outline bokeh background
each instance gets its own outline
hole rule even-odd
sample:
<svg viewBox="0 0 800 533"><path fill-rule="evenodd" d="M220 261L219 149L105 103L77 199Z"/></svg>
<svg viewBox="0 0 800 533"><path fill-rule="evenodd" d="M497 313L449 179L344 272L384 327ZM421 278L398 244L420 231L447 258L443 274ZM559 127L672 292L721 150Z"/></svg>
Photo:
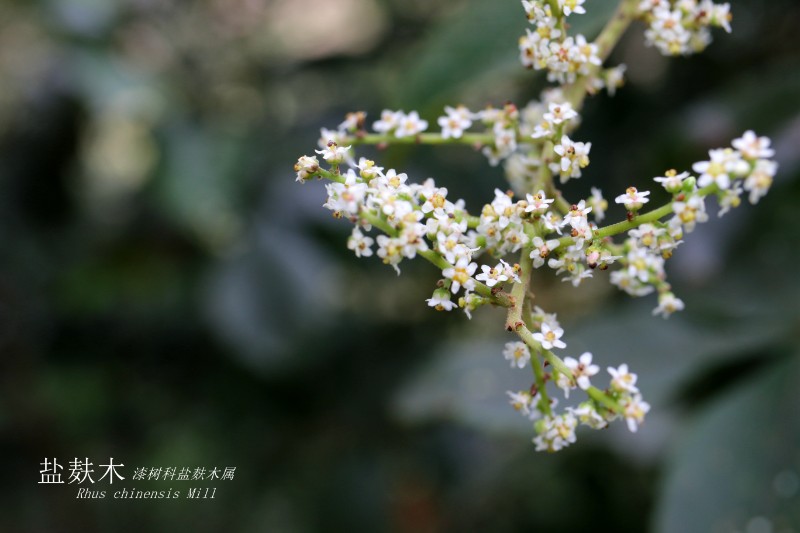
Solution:
<svg viewBox="0 0 800 533"><path fill-rule="evenodd" d="M588 100L578 139L592 142L592 163L582 180L566 186L567 198L580 198L594 184L612 198L630 184L644 185L668 168L684 169L750 128L773 139L781 169L772 191L756 208L748 204L695 230L668 264L668 273L688 309L666 321L649 316L655 299L633 300L614 291L602 273L578 290L542 275L536 282L537 304L560 314L571 355L590 349L602 367L629 362L653 408L637 435L618 425L602 432L580 431L578 443L554 456L533 452L531 426L506 405L505 390L528 386L529 375L510 369L502 357L502 310L481 309L470 322L460 312L444 316L424 307L439 273L426 264L404 263L401 277L375 259L357 260L345 247L349 225L329 217L321 183L295 184L292 164L315 148L320 126L335 127L349 110L367 110L370 122L385 108L416 109L433 124L446 103L481 107L510 100L522 106L544 87L541 77L520 68L515 42L527 27L522 8L515 0L4 0L0 1L0 285L0 502L0 532L199 531L515 531L800 532L800 280L800 47L796 40L800 5L794 0L733 0L733 34L715 33L714 45L697 57L668 59L643 46L642 25L632 27L610 60L628 64L629 83L613 99L603 94ZM123 461L127 477L134 467L236 466L235 480L219 484L215 500L81 501L74 486L37 485L44 457ZM419 180L432 176L475 211L504 183L502 173L468 147L363 149L364 153ZM575 26L594 36L616 2L591 1ZM136 482L119 487L183 488L175 482Z"/></svg>

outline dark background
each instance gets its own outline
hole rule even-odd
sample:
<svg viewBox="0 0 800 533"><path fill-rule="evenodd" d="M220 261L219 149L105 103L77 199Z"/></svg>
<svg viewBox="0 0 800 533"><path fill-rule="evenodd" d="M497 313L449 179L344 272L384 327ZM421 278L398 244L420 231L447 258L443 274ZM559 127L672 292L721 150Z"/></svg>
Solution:
<svg viewBox="0 0 800 533"><path fill-rule="evenodd" d="M800 379L800 216L800 49L796 40L800 6L796 1L733 1L733 34L715 31L712 47L698 57L666 59L643 46L642 25L634 25L610 60L628 64L629 83L612 99L605 94L589 99L577 140L592 141L591 166L564 193L577 200L596 184L611 199L633 183L665 200L651 179L669 168L685 169L750 128L773 139L781 168L773 189L758 206L744 206L690 233L666 268L688 311L664 321L650 316L656 298L631 299L613 289L602 274L577 290L543 275L534 282L538 304L560 314L570 356L590 349L601 367L629 363L652 410L639 433L629 434L622 423L600 433L581 428L576 445L555 455L534 453L531 426L508 407L504 390L526 386L528 378L501 359L503 311L481 309L470 323L461 313L437 314L424 306L439 273L426 263L404 263L401 277L374 258L357 260L345 247L349 226L325 211L322 183L295 184L292 164L315 148L320 126L335 128L347 111L366 110L371 124L383 108L417 109L432 125L446 103L472 107L536 99L544 80L518 65L516 41L527 25L520 2L477 0L126 0L0 1L0 385L1 531L587 531L800 531L800 422L796 392ZM38 485L41 461L54 457L64 466L75 457L126 464L119 488L187 490L185 482L130 482L134 467L237 467L235 480L203 484L218 487L215 500L76 500L77 485ZM362 149L363 153L420 181L431 175L476 213L503 183L502 172L468 147ZM592 37L615 3L591 0L575 25ZM614 205L611 221L625 215Z"/></svg>

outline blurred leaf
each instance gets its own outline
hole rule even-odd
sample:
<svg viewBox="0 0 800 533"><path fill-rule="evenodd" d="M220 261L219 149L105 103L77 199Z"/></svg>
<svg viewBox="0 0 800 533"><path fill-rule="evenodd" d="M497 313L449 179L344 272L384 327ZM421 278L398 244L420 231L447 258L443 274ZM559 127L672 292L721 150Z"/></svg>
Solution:
<svg viewBox="0 0 800 533"><path fill-rule="evenodd" d="M195 129L195 125L179 122L167 130L166 163L165 175L159 192L166 212L171 214L181 224L193 230L204 242L212 247L218 247L229 243L239 230L239 222L235 209L235 197L240 184L238 171L243 163L246 146L243 140L211 128L205 129Z"/></svg>
<svg viewBox="0 0 800 533"><path fill-rule="evenodd" d="M679 389L701 370L749 356L766 344L785 338L788 324L773 321L770 316L730 318L716 325L699 323L691 318L677 315L666 321L651 315L652 302L639 301L625 304L621 309L568 326L566 337L568 345L562 356L579 354L591 350L601 368L627 363L639 376L639 384L649 402L660 408L666 407ZM454 340L444 346L439 354L402 389L396 398L396 410L402 418L420 420L441 418L454 419L475 427L491 430L530 431L530 425L509 407L505 390L528 390L532 381L530 370L521 371L510 368L501 355L505 343L513 337L473 340ZM597 385L603 387L607 375L596 378Z"/></svg>
<svg viewBox="0 0 800 533"><path fill-rule="evenodd" d="M45 4L58 24L65 30L76 34L94 37L99 37L107 30L120 11L121 4L99 0L48 0Z"/></svg>
<svg viewBox="0 0 800 533"><path fill-rule="evenodd" d="M521 2L498 2L482 0L473 0L455 17L446 17L440 26L433 29L427 41L421 43L420 53L414 56L415 63L397 86L394 100L400 104L430 107L443 104L449 95L456 94L460 88L474 84L483 79L504 79L515 72L525 72L517 58L517 41L528 26ZM573 33L582 33L590 37L596 35L615 7L617 2L594 2L586 14L570 18Z"/></svg>
<svg viewBox="0 0 800 533"><path fill-rule="evenodd" d="M660 507L655 523L657 531L706 532L713 531L754 530L753 523L771 524L770 531L788 531L790 526L800 525L800 496L798 476L800 472L800 419L797 415L797 387L800 382L800 353L794 357L773 364L744 386L732 391L699 415L682 438L669 464Z"/></svg>
<svg viewBox="0 0 800 533"><path fill-rule="evenodd" d="M532 434L532 425L510 407L505 390L528 390L534 378L529 368L521 370L510 367L502 355L505 342L514 339L508 338L477 338L453 340L443 346L438 354L400 389L394 399L394 410L400 418L413 421L444 419L454 419L471 426L497 431L518 431Z"/></svg>
<svg viewBox="0 0 800 533"><path fill-rule="evenodd" d="M667 403L678 387L700 370L722 361L729 362L743 356L750 355L764 345L781 338L786 334L788 324L774 322L765 316L757 317L749 316L721 321L717 324L700 323L694 316L677 314L667 320L652 316L651 310L655 303L650 301L637 301L625 305L622 310L589 319L566 329L568 348L571 353L592 352L601 368L627 363L639 376L639 386L649 401L655 405Z"/></svg>

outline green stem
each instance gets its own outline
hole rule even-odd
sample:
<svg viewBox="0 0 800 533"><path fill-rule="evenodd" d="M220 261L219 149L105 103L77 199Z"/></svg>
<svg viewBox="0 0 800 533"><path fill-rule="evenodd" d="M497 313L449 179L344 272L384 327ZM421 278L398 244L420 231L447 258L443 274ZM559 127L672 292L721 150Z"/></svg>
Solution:
<svg viewBox="0 0 800 533"><path fill-rule="evenodd" d="M546 389L546 382L543 367L538 353L531 351L531 364L534 375L535 381L539 394L541 395L539 407L542 412L547 415L552 415L552 410L550 404L550 399ZM526 300L523 313L526 321L530 324L532 313L530 300Z"/></svg>
<svg viewBox="0 0 800 533"><path fill-rule="evenodd" d="M594 232L594 238L603 238L619 234L628 231L646 223L654 222L672 213L673 209L674 200L662 206L646 213L637 215L629 221L622 221L599 229ZM716 184L711 184L692 193L694 195L706 196L714 193L719 190ZM565 236L558 239L561 246L565 247L573 243L573 239L569 236Z"/></svg>
<svg viewBox="0 0 800 533"><path fill-rule="evenodd" d="M345 177L340 174L320 168L314 173L322 178L324 178L335 182L344 184L346 181Z"/></svg>
<svg viewBox="0 0 800 533"><path fill-rule="evenodd" d="M546 390L546 384L542 365L537 353L533 352L531 355L531 365L533 370L535 381L538 391L541 396L539 406L540 410L547 416L552 416L552 413L549 396Z"/></svg>
<svg viewBox="0 0 800 533"><path fill-rule="evenodd" d="M522 319L522 312L524 307L525 299L529 289L532 267L532 262L530 255L532 248L529 246L524 246L521 252L520 259L520 271L519 275L521 282L514 284L511 294L513 301L513 306L509 308L505 327L509 331L516 331L520 326L524 327L524 323Z"/></svg>
<svg viewBox="0 0 800 533"><path fill-rule="evenodd" d="M624 408L616 401L604 392L592 385L587 391L588 396L598 403L601 404L613 412L623 416L624 413Z"/></svg>
<svg viewBox="0 0 800 533"><path fill-rule="evenodd" d="M382 218L369 210L364 209L359 212L360 217L371 225L379 229L391 237L397 237L398 231Z"/></svg>
<svg viewBox="0 0 800 533"><path fill-rule="evenodd" d="M543 349L540 343L534 339L532 333L524 324L516 330L521 339L533 350L541 354L550 365L559 373L568 377L573 384L575 384L573 373L560 358L551 351Z"/></svg>
<svg viewBox="0 0 800 533"><path fill-rule="evenodd" d="M541 163L537 176L532 183L530 192L534 194L543 188L546 192L553 190L553 178L548 164L551 163L554 155L554 143L549 140L543 143L540 159Z"/></svg>

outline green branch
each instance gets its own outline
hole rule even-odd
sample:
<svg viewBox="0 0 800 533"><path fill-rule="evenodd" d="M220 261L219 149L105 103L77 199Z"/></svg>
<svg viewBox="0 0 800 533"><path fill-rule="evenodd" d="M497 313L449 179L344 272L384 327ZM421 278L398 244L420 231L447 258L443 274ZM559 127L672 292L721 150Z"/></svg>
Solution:
<svg viewBox="0 0 800 533"><path fill-rule="evenodd" d="M615 235L626 232L639 226L646 223L652 223L672 213L675 199L658 208L635 216L630 220L623 221L609 225L594 231L594 238L599 239ZM717 184L712 184L695 191L692 195L706 196L714 193L719 190ZM558 239L561 247L565 247L570 245L574 242L571 236L565 236Z"/></svg>
<svg viewBox="0 0 800 533"><path fill-rule="evenodd" d="M615 400L606 393L595 387L592 386L586 391L589 397L599 404L601 404L613 412L620 415L624 415L624 408Z"/></svg>

